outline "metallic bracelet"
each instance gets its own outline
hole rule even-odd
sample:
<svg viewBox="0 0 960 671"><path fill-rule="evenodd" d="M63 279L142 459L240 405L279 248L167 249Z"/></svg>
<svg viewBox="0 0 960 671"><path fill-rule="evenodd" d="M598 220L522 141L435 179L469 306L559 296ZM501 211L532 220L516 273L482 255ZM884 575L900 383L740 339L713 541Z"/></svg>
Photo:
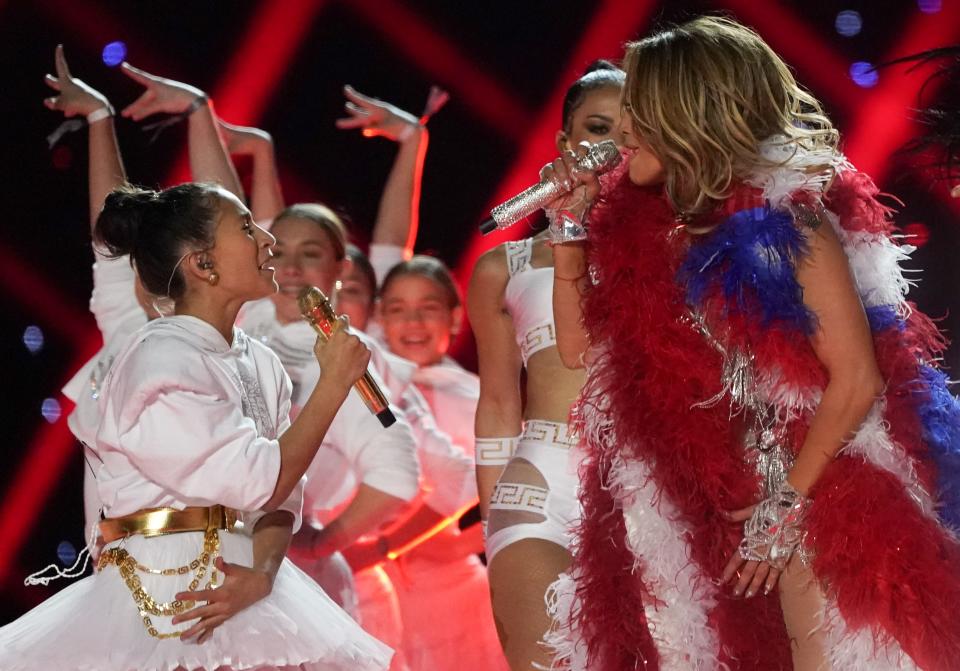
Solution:
<svg viewBox="0 0 960 671"><path fill-rule="evenodd" d="M805 532L803 524L812 500L801 494L785 480L771 496L758 504L751 517L744 525L744 537L739 546L740 557L748 561L764 561L779 570L783 570L796 550L803 540Z"/></svg>
<svg viewBox="0 0 960 671"><path fill-rule="evenodd" d="M567 209L545 211L550 224L549 229L550 242L553 245L585 241L587 237L586 221L587 209L579 216Z"/></svg>
<svg viewBox="0 0 960 671"><path fill-rule="evenodd" d="M166 119L141 126L144 132L152 133L148 143L152 144L166 128L175 125L188 118L199 109L207 104L209 100L208 96L204 93L200 93L183 112L174 115Z"/></svg>

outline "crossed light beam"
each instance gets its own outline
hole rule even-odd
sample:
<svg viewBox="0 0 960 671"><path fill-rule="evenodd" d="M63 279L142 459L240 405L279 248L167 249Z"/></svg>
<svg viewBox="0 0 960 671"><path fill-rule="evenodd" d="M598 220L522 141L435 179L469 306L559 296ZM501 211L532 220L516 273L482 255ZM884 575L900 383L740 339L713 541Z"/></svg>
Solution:
<svg viewBox="0 0 960 671"><path fill-rule="evenodd" d="M343 4L391 43L406 58L453 93L478 120L522 145L514 162L498 186L490 206L510 196L536 178L537 170L555 155L553 140L564 92L588 62L600 56L618 57L622 42L642 32L658 3L653 0L626 1L604 0L588 24L531 129L522 127L514 120L532 116L517 97L420 16L396 0L355 0ZM853 114L845 145L848 156L881 185L889 174L889 156L918 130L906 112L915 99L922 73L914 80L883 73L875 90L858 89L849 79L847 59L835 52L817 32L780 3L755 3L748 0L728 0L722 4L753 26L800 72L800 78L832 103ZM251 16L246 32L213 92L219 113L232 122L257 126L275 93L278 83L328 0L262 1ZM63 419L39 429L0 505L0 584L4 583L31 527L76 445ZM54 19L98 53L104 43L130 33L96 3L84 3L83 9L68 0L44 0L40 5ZM945 3L938 15L915 14L887 59L960 40L960 3ZM42 314L44 301L30 301L40 322L76 344L76 369L99 347L99 335L89 327L89 315L75 315L69 322L83 331L58 332L65 326L61 315ZM522 225L502 234L473 239L460 259L456 275L465 282L478 255L495 244L524 233ZM143 39L126 38L137 46L137 64L162 74L164 66ZM0 280L20 294L6 276L33 277L29 270L0 262ZM186 156L178 159L168 181L189 179ZM56 290L34 277L29 282L34 297L39 287L58 298ZM13 256L0 247L0 261Z"/></svg>

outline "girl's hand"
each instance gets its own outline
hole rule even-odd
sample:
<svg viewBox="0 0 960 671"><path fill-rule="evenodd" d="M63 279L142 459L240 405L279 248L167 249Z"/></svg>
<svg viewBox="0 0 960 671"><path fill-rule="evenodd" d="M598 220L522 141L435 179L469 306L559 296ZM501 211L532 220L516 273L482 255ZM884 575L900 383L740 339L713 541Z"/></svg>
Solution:
<svg viewBox="0 0 960 671"><path fill-rule="evenodd" d="M55 51L55 61L56 77L48 73L45 77L45 83L56 91L58 95L46 98L43 103L48 109L60 111L68 118L76 116L85 116L101 108L110 106L107 98L81 80L72 76L65 58L63 46L58 44Z"/></svg>
<svg viewBox="0 0 960 671"><path fill-rule="evenodd" d="M348 85L343 89L346 99L345 108L350 116L336 121L336 126L342 130L360 128L365 137L383 137L395 141L402 141L421 128L418 119L409 113L383 101L363 95Z"/></svg>
<svg viewBox="0 0 960 671"><path fill-rule="evenodd" d="M333 332L326 342L318 336L314 349L315 354L321 370L321 379L333 380L351 386L366 372L371 354L369 350L357 336L350 334L347 330L347 319L341 316L335 323Z"/></svg>
<svg viewBox="0 0 960 671"><path fill-rule="evenodd" d="M197 623L181 634L180 638L185 641L199 635L197 642L202 643L210 638L214 630L232 616L270 594L274 577L266 572L235 564L228 563L218 556L215 560L215 566L224 576L224 581L220 587L198 591L178 593L174 598L181 600L201 601L207 603L172 618L173 624L199 619Z"/></svg>
<svg viewBox="0 0 960 671"><path fill-rule="evenodd" d="M146 88L140 97L122 111L122 116L138 121L158 113L179 114L187 110L198 97L204 95L200 89L186 84L149 74L125 62L121 66L123 73Z"/></svg>
<svg viewBox="0 0 960 671"><path fill-rule="evenodd" d="M228 152L232 155L254 155L265 149L273 147L273 139L269 133L260 129L230 124L218 118L218 126Z"/></svg>

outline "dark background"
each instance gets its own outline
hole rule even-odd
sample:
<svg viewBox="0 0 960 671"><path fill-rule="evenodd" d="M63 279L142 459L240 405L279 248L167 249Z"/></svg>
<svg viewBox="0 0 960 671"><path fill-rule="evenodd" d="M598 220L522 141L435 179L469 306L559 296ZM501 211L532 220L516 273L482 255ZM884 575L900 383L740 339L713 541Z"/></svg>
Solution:
<svg viewBox="0 0 960 671"><path fill-rule="evenodd" d="M99 335L86 307L91 285L87 214L85 133L69 135L53 153L44 140L60 119L40 105L49 92L41 78L53 68L54 45L63 42L74 74L108 95L118 110L139 95L137 85L101 62L100 51L109 41L124 40L133 65L208 90L225 120L261 126L273 133L288 202L320 199L349 215L357 241L365 242L394 149L389 143L335 130L344 83L418 113L433 82L451 91L452 102L431 121L432 140L425 173L418 250L438 255L466 277L480 247L471 245L476 224L495 199L529 183L551 154L552 135L560 123L559 94L594 57L619 57L622 42L666 21L680 21L705 12L726 11L758 29L821 100L846 139L851 160L877 176L882 189L902 200L896 222L923 243L909 266L923 271L912 298L952 335L960 331L957 303L960 207L932 183L930 173L896 152L917 130L911 118L925 74L900 67L882 71L878 85L861 89L848 75L852 62L878 63L898 55L960 41L960 0L943 0L938 13L924 13L917 2L820 1L654 2L621 1L465 3L446 0L264 0L260 2L131 2L58 0L0 1L0 44L3 157L0 170L6 212L0 244L0 365L3 371L4 463L0 489L0 623L7 622L67 583L24 589L23 576L55 560L62 542L82 547L81 452L64 424L71 405L58 393L62 385L97 348ZM131 180L145 185L167 185L184 146L184 128L172 129L152 146L135 123L118 120L118 133ZM852 38L839 35L834 25L840 10L859 11L863 30ZM24 330L35 324L45 335L43 348L32 354L23 343ZM61 418L41 416L44 399L54 399L62 405ZM955 103L960 90L929 88L928 96ZM474 362L468 337L455 350L467 366ZM960 354L954 347L947 360L957 371ZM927 11L940 3L924 0Z"/></svg>

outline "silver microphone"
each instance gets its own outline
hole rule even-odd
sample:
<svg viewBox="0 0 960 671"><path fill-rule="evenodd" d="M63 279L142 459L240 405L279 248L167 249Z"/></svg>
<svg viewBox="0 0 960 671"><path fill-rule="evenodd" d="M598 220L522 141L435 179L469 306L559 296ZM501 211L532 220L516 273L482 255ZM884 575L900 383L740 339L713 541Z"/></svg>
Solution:
<svg viewBox="0 0 960 671"><path fill-rule="evenodd" d="M530 187L519 194L492 209L489 217L480 224L480 233L487 234L498 229L505 229L536 211L564 192L563 188L551 180L547 180ZM623 160L618 148L613 140L606 140L591 145L586 154L577 161L576 170L601 174L617 166Z"/></svg>

